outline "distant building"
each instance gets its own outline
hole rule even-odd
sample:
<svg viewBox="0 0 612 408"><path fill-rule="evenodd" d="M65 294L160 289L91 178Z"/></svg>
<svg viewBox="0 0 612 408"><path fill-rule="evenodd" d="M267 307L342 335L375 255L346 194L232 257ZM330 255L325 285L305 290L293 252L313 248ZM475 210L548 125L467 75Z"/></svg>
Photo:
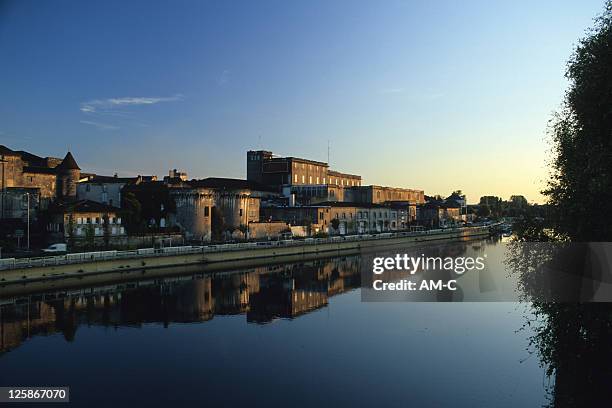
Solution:
<svg viewBox="0 0 612 408"><path fill-rule="evenodd" d="M189 239L208 241L215 239L246 238L249 223L259 221L260 203L262 199L278 197L279 194L269 187L247 180L224 178L208 178L200 180L192 180L170 187L170 195L174 200L176 207L173 223L181 228Z"/></svg>
<svg viewBox="0 0 612 408"><path fill-rule="evenodd" d="M51 157L40 157L24 151L14 151L4 146L0 146L0 186L3 193L9 188L17 187L30 189L34 188L39 190L40 205L41 209L46 209L51 202L57 199L76 199L76 187L81 177L81 170L70 152L62 159ZM4 202L3 198L0 202L0 218L5 218L4 209Z"/></svg>
<svg viewBox="0 0 612 408"><path fill-rule="evenodd" d="M295 157L275 157L271 151L258 150L260 151L247 151L247 179L253 181L266 185L275 186L279 188L290 186L318 186L331 185L343 187L357 186L361 185L361 176L343 173L331 170L329 169L328 163Z"/></svg>
<svg viewBox="0 0 612 408"><path fill-rule="evenodd" d="M427 228L439 228L454 225L462 221L461 216L461 205L453 200L443 201L432 200L424 204L417 206L417 222L421 225Z"/></svg>
<svg viewBox="0 0 612 408"><path fill-rule="evenodd" d="M261 208L262 219L273 221L284 221L291 225L304 225L310 228L310 234L325 233L333 235L358 234L395 231L401 229L400 211L396 208L378 204L358 204L346 202L323 202L315 205L288 207L271 207Z"/></svg>
<svg viewBox="0 0 612 408"><path fill-rule="evenodd" d="M77 200L89 200L117 207L121 206L121 191L126 184L136 184L142 181L142 177L126 177L94 175L84 179L77 184Z"/></svg>
<svg viewBox="0 0 612 408"><path fill-rule="evenodd" d="M92 248L97 247L102 248L122 243L117 240L127 236L118 208L87 200L65 201L55 203L49 208L50 218L47 228L51 241L58 242L67 242L71 248L87 247Z"/></svg>
<svg viewBox="0 0 612 408"><path fill-rule="evenodd" d="M164 182L168 183L184 181L187 181L188 177L187 172L178 171L177 169L173 169L169 171L169 175L164 177Z"/></svg>
<svg viewBox="0 0 612 408"><path fill-rule="evenodd" d="M423 204L425 201L424 190L419 190L371 185L363 186L352 187L345 192L345 201L369 204L380 204L385 202L400 201L405 201L417 204Z"/></svg>

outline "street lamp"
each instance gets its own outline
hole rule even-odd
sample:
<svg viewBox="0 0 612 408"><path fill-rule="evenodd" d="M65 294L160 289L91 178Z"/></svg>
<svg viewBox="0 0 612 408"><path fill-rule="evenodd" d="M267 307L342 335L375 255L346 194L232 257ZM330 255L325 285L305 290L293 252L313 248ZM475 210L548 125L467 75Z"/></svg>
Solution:
<svg viewBox="0 0 612 408"><path fill-rule="evenodd" d="M5 174L5 163L7 163L7 159L6 161L3 154L1 157L0 155L0 162L2 165L2 191L1 208L0 219L4 219L4 209L5 193L6 189Z"/></svg>
<svg viewBox="0 0 612 408"><path fill-rule="evenodd" d="M27 249L29 252L30 248L30 193L26 191L27 201Z"/></svg>

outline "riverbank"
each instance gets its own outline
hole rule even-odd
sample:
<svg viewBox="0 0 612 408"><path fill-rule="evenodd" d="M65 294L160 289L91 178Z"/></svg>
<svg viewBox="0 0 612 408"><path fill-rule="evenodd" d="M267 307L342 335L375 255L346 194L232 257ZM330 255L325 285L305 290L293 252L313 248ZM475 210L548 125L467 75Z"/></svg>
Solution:
<svg viewBox="0 0 612 408"><path fill-rule="evenodd" d="M111 273L146 273L151 270L178 266L211 265L230 267L254 264L308 260L338 255L347 255L356 254L364 250L434 241L443 241L468 239L490 235L489 227L471 227L448 230L439 230L411 233L397 233L335 237L327 239L307 239L303 241L285 241L220 245L196 247L174 247L157 250L151 248L132 251L112 251L72 254L56 257L47 257L22 260L2 260L0 278L2 284L33 282Z"/></svg>

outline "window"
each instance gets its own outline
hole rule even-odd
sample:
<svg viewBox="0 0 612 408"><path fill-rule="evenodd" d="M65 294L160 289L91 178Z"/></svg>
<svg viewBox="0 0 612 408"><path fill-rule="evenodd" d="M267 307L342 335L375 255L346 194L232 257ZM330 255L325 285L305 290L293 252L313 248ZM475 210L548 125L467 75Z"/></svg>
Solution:
<svg viewBox="0 0 612 408"><path fill-rule="evenodd" d="M239 216L242 217L243 215L243 209L241 209L243 208L239 209Z"/></svg>
<svg viewBox="0 0 612 408"><path fill-rule="evenodd" d="M327 178L323 177L323 182L321 183L326 184L326 179Z"/></svg>
<svg viewBox="0 0 612 408"><path fill-rule="evenodd" d="M312 184L312 176L309 176L309 184Z"/></svg>
<svg viewBox="0 0 612 408"><path fill-rule="evenodd" d="M305 184L305 175L302 175L302 183Z"/></svg>
<svg viewBox="0 0 612 408"><path fill-rule="evenodd" d="M87 224L91 224L92 221L91 218L87 217Z"/></svg>
<svg viewBox="0 0 612 408"><path fill-rule="evenodd" d="M80 216L78 219L77 217L77 224L82 224L83 220Z"/></svg>
<svg viewBox="0 0 612 408"><path fill-rule="evenodd" d="M298 176L296 173L294 176L294 183L298 183Z"/></svg>
<svg viewBox="0 0 612 408"><path fill-rule="evenodd" d="M346 219L346 213L343 212L342 214L342 218L345 219Z"/></svg>
<svg viewBox="0 0 612 408"><path fill-rule="evenodd" d="M319 182L319 177L316 177L316 183L318 186Z"/></svg>
<svg viewBox="0 0 612 408"><path fill-rule="evenodd" d="M319 214L319 219L322 220L324 219L324 214L325 213L321 212Z"/></svg>
<svg viewBox="0 0 612 408"><path fill-rule="evenodd" d="M210 212L209 208L211 208L207 206L205 207L204 208L204 216L207 217L209 216L209 210Z"/></svg>

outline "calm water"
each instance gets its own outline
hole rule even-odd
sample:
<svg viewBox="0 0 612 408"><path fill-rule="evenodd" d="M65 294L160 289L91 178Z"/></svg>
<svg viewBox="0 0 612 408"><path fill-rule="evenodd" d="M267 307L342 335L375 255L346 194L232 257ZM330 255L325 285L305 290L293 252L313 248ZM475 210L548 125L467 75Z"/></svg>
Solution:
<svg viewBox="0 0 612 408"><path fill-rule="evenodd" d="M528 304L508 303L361 303L360 273L365 257L345 257L296 265L280 265L244 270L168 277L61 290L5 299L1 310L0 385L38 386L45 385L70 386L72 406L119 406L133 404L153 406L235 406L240 404L280 406L449 406L490 407L540 406L547 403L550 383L535 354L529 352L530 329L520 330L530 313ZM482 245L494 252L496 241L482 241Z"/></svg>

